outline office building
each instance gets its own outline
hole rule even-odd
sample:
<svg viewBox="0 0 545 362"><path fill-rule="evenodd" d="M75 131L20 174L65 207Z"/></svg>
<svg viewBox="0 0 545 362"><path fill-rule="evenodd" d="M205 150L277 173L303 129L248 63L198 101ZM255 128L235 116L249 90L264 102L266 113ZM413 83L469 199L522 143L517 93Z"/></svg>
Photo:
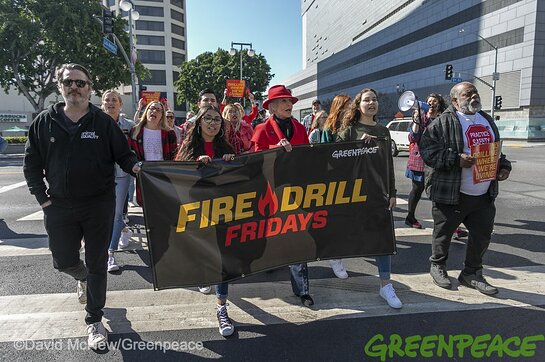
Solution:
<svg viewBox="0 0 545 362"><path fill-rule="evenodd" d="M283 82L301 99L295 106L295 115L300 117L310 111L312 99L319 98L325 104L339 92L353 96L365 87L375 88L380 94L381 107L388 107L395 114L398 96L405 90L412 90L423 100L431 91L447 95L456 81L465 80L473 82L479 90L484 111L490 112L494 101L491 89L487 84L493 85L493 75L496 65L499 78L496 83L495 96L501 96L502 106L495 114L503 138L538 140L545 138L545 0L471 0L449 1L419 0L345 0L341 1L319 0L301 0L303 32L303 70ZM453 79L445 80L445 67L452 64Z"/></svg>

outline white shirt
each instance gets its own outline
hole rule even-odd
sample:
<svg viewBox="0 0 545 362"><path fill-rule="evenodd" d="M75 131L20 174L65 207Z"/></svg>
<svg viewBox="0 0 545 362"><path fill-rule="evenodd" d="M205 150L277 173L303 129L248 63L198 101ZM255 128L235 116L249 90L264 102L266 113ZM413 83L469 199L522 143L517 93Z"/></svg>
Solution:
<svg viewBox="0 0 545 362"><path fill-rule="evenodd" d="M163 160L162 144L161 139L161 130L152 130L144 127L143 141L144 155L145 160L148 161Z"/></svg>
<svg viewBox="0 0 545 362"><path fill-rule="evenodd" d="M488 121L483 116L478 113L473 115L460 113L462 112L456 111L457 115L463 130L464 138L464 153L471 154L471 145L492 143L496 140L492 129ZM473 167L469 168L463 168L462 171L460 192L461 192L467 195L478 196L485 194L488 190L490 185L490 181L474 184L473 179Z"/></svg>

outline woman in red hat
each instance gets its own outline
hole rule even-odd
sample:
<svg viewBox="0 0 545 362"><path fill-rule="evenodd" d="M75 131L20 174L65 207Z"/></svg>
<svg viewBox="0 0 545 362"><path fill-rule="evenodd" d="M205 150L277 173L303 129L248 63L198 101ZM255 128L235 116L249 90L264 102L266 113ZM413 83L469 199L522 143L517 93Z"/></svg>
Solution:
<svg viewBox="0 0 545 362"><path fill-rule="evenodd" d="M309 144L306 128L294 118L292 116L293 104L298 101L284 85L275 85L270 88L268 92L268 98L263 104L263 109L268 109L271 116L263 123L256 126L252 140L253 145L256 152L278 147L282 147L289 153L292 149L292 145ZM290 274L293 293L300 298L303 305L309 307L315 303L309 294L308 267L306 263L290 265Z"/></svg>

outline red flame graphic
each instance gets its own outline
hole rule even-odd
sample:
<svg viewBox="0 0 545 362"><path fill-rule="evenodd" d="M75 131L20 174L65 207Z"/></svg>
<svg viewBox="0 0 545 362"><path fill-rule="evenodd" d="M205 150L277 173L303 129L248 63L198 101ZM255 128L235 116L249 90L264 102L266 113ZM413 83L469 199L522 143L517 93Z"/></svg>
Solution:
<svg viewBox="0 0 545 362"><path fill-rule="evenodd" d="M278 210L278 201L277 197L275 193L272 189L270 184L268 181L267 185L267 189L265 194L260 196L258 203L258 210L262 216L273 216ZM267 206L269 211L268 215L264 211Z"/></svg>

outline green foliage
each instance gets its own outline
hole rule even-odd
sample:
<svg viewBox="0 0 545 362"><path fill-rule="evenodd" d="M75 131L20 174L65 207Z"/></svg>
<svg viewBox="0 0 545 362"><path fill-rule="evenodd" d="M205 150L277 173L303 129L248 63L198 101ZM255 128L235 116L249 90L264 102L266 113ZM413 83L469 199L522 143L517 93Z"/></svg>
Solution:
<svg viewBox="0 0 545 362"><path fill-rule="evenodd" d="M188 102L194 111L198 100L198 94L202 89L209 88L213 89L220 101L223 97L223 93L228 79L239 79L240 75L240 55L239 51L235 56L231 56L226 50L218 49L215 53L207 52L201 54L194 59L181 64L179 78L175 81L175 85L177 93L177 104ZM271 68L262 54L256 54L252 57L248 56L245 49L242 54L243 62L243 76L256 99L263 99L261 94L265 91L268 84L274 75L270 73Z"/></svg>
<svg viewBox="0 0 545 362"><path fill-rule="evenodd" d="M59 65L70 62L82 64L92 72L94 87L98 94L107 89L130 83L129 68L119 50L117 57L106 51L102 45L101 23L97 20L101 15L101 2L97 0L58 0L54 1L32 0L0 0L0 64L4 65L0 70L0 85L6 93L12 85L30 101L37 113L44 108L44 101L50 95L58 92L55 81L55 70ZM115 19L114 25L115 33L126 50L128 50L129 38L125 31L126 21L120 17ZM144 76L146 69L137 62L137 73Z"/></svg>
<svg viewBox="0 0 545 362"><path fill-rule="evenodd" d="M7 136L9 137L4 137L8 144L25 144L27 140L27 136L17 136L15 137L11 136Z"/></svg>

